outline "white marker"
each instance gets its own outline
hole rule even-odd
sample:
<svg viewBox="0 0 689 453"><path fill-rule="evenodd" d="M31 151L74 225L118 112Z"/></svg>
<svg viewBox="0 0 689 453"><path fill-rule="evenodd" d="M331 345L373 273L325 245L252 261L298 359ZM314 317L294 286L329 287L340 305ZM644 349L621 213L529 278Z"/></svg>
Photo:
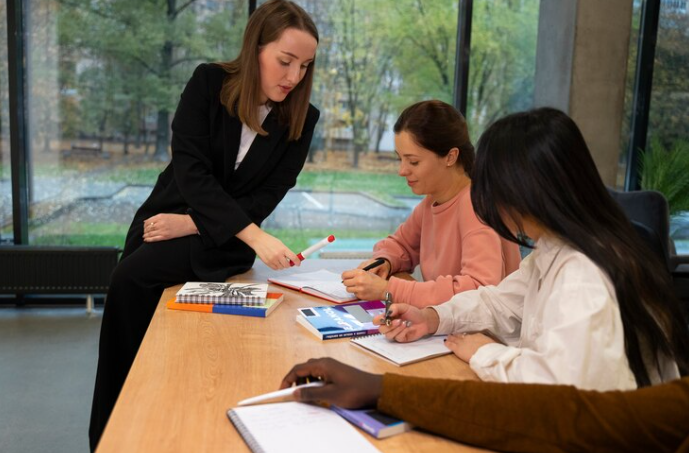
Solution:
<svg viewBox="0 0 689 453"><path fill-rule="evenodd" d="M301 261L305 260L308 256L324 247L330 243L332 243L335 239L334 235L330 235L317 243L309 247L302 252L296 255ZM294 263L290 261L290 266L294 266Z"/></svg>

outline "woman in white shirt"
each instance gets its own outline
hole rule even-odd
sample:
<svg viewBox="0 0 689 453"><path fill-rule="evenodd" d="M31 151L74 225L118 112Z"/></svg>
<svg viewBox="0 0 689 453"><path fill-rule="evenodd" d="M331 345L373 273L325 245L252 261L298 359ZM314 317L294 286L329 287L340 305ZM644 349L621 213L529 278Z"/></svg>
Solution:
<svg viewBox="0 0 689 453"><path fill-rule="evenodd" d="M522 263L519 269L496 286L488 286L456 295L443 305L421 309L405 304L393 304L390 313L392 323L379 329L390 339L406 342L431 334L450 334L446 344L460 358L467 361L480 378L487 381L568 384L595 390L631 389L673 379L689 370L689 343L686 323L673 293L669 275L655 254L644 246L625 215L607 193L580 130L567 115L555 109L544 108L505 117L488 128L479 141L471 194L472 202L479 218L506 239L528 246L527 237L534 241L534 250Z"/></svg>

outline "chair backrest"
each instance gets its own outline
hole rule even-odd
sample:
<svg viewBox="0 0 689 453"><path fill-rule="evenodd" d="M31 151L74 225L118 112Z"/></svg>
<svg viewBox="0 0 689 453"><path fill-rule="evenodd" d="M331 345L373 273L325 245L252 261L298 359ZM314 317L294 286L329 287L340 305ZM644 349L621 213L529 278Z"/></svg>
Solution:
<svg viewBox="0 0 689 453"><path fill-rule="evenodd" d="M634 226L639 235L653 251L655 251L666 265L668 270L671 270L669 251L670 238L669 233L669 208L667 200L660 192L644 190L640 191L622 192L607 188L612 197L621 207Z"/></svg>

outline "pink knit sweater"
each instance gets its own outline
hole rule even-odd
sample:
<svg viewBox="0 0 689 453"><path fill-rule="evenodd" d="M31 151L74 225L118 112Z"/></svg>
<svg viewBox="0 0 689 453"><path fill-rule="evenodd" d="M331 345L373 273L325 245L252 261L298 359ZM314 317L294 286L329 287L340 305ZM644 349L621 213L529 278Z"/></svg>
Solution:
<svg viewBox="0 0 689 453"><path fill-rule="evenodd" d="M438 206L434 206L428 196L416 207L408 219L389 237L378 242L374 247L374 256L388 259L392 266L392 272L411 272L420 264L423 282L409 281L392 277L388 286L395 302L406 303L419 307L440 304L449 300L454 294L487 285L495 285L519 267L520 257L518 246L499 237L497 233L479 221L473 209L469 185L452 199Z"/></svg>

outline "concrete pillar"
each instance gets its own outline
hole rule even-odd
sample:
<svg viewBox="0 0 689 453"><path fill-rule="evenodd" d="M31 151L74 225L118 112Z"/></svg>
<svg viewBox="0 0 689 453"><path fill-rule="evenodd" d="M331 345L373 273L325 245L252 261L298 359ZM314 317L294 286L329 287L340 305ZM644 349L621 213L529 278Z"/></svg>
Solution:
<svg viewBox="0 0 689 453"><path fill-rule="evenodd" d="M620 152L621 126L624 119L624 100L633 0L541 0L540 4L535 83L535 106L552 106L567 112L576 122L582 131L604 182L608 185L615 186L618 172L618 160Z"/></svg>

